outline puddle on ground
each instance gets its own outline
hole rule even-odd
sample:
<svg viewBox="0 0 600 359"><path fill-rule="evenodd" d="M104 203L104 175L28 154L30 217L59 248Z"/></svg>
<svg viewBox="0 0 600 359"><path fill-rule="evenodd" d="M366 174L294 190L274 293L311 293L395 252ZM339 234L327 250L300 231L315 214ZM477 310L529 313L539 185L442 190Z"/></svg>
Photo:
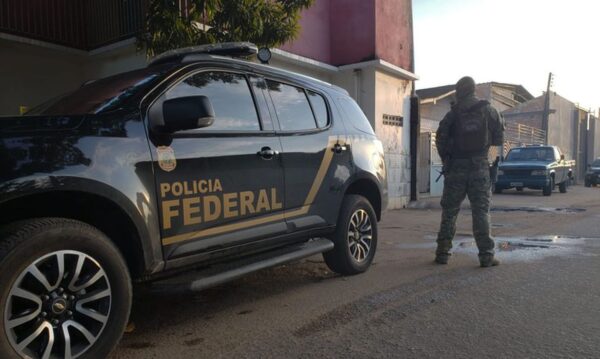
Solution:
<svg viewBox="0 0 600 359"><path fill-rule="evenodd" d="M577 252L586 253L581 250L581 245L600 244L600 237L585 237L565 235L545 235L543 236L528 236L518 237L498 236L494 237L496 245L496 249L497 257L502 260L529 260L536 259L547 256L564 255ZM473 237L458 235L453 242L454 247L452 252L459 253L477 254L478 251ZM427 242L415 243L399 244L398 247L404 249L430 249L434 250L436 246L435 240L437 235L430 235L423 237Z"/></svg>
<svg viewBox="0 0 600 359"><path fill-rule="evenodd" d="M491 212L514 212L543 213L556 213L563 214L578 213L585 212L587 209L579 208L565 208L557 207L559 208L545 207L507 207L497 206L490 209Z"/></svg>

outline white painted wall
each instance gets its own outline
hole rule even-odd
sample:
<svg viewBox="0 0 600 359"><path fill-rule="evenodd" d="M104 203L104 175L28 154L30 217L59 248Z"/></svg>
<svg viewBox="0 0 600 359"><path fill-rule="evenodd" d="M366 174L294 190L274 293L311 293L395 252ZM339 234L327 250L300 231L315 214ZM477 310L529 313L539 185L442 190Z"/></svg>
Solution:
<svg viewBox="0 0 600 359"><path fill-rule="evenodd" d="M405 208L410 199L410 97L413 83L381 71L376 71L375 75L376 82L373 97L375 101L375 131L378 137L383 143L385 152L388 177L389 209ZM402 127L383 124L383 114L403 116L404 120Z"/></svg>

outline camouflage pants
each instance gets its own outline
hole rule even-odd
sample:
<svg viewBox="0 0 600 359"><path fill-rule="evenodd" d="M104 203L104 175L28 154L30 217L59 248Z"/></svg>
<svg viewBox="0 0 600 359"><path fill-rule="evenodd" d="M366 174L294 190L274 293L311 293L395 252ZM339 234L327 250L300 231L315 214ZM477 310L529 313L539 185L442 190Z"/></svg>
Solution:
<svg viewBox="0 0 600 359"><path fill-rule="evenodd" d="M468 196L472 210L473 232L479 251L479 255L494 254L494 243L490 231L490 216L489 212L491 197L491 190L489 170L489 164L487 159L458 159L452 161L448 173L445 177L443 194L441 202L442 212L441 224L437 239L437 249L436 254L446 254L452 247L452 240L456 231L456 222L462 201Z"/></svg>

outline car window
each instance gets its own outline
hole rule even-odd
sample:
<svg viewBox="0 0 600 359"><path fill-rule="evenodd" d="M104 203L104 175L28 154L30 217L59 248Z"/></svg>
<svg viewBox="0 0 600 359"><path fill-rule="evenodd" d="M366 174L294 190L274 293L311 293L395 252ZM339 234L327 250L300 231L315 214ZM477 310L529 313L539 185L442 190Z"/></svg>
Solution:
<svg viewBox="0 0 600 359"><path fill-rule="evenodd" d="M555 161L554 150L551 148L513 148L508 154L506 158L507 161Z"/></svg>
<svg viewBox="0 0 600 359"><path fill-rule="evenodd" d="M260 130L260 125L256 108L255 107L249 85L244 75L234 73L213 71L211 72L203 72L192 75L168 91L166 95L166 99L188 96L206 96L210 101L215 113L215 121L211 126L195 130L193 131L255 131Z"/></svg>
<svg viewBox="0 0 600 359"><path fill-rule="evenodd" d="M304 89L297 87L269 80L267 80L267 86L274 105L281 129L285 131L292 131L316 129L317 127L311 108L306 95Z"/></svg>
<svg viewBox="0 0 600 359"><path fill-rule="evenodd" d="M596 160L590 165L593 167L600 167L600 159Z"/></svg>
<svg viewBox="0 0 600 359"><path fill-rule="evenodd" d="M349 98L340 98L339 102L345 116L345 120L351 124L357 129L363 132L370 134L375 134L367 118L362 111L358 105L355 101Z"/></svg>
<svg viewBox="0 0 600 359"><path fill-rule="evenodd" d="M311 91L307 91L308 95L314 114L316 118L318 127L323 128L328 125L328 113L326 103L324 98L320 95Z"/></svg>

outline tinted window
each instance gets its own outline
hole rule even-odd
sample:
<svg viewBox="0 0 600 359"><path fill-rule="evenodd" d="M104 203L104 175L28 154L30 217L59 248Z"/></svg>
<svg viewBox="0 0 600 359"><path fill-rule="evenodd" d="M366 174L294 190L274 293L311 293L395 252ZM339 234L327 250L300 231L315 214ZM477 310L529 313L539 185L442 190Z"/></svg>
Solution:
<svg viewBox="0 0 600 359"><path fill-rule="evenodd" d="M340 98L340 104L345 116L345 120L353 125L357 129L365 133L374 134L373 130L368 120L356 102L351 99L347 98Z"/></svg>
<svg viewBox="0 0 600 359"><path fill-rule="evenodd" d="M274 104L278 119L282 130L289 131L315 129L316 123L309 103L305 93L304 89L268 80L267 81L268 89Z"/></svg>
<svg viewBox="0 0 600 359"><path fill-rule="evenodd" d="M309 99L312 106L313 111L316 118L318 127L322 128L328 126L328 113L326 105L325 100L322 96L308 90Z"/></svg>
<svg viewBox="0 0 600 359"><path fill-rule="evenodd" d="M72 93L50 100L30 110L26 115L65 115L94 114L101 113L129 106L137 106L141 97L163 77L174 66L170 65L154 66L113 76L87 83Z"/></svg>
<svg viewBox="0 0 600 359"><path fill-rule="evenodd" d="M251 93L245 76L239 74L223 72L202 72L189 77L166 93L166 99L188 96L206 96L210 100L215 113L215 120L213 125L197 130L214 131L243 131L260 130L260 126L257 113Z"/></svg>

